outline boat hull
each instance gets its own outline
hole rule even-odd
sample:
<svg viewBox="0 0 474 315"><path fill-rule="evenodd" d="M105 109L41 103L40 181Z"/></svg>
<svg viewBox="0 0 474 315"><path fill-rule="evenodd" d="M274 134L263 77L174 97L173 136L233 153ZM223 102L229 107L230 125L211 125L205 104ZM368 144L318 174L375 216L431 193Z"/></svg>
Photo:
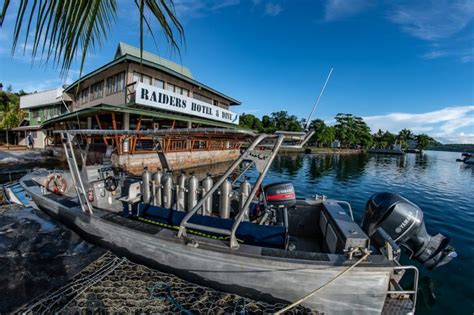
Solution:
<svg viewBox="0 0 474 315"><path fill-rule="evenodd" d="M87 215L73 208L67 207L42 195L39 187L29 187L23 185L40 209L71 228L88 241L110 249L118 255L126 256L132 260L174 274L186 280L217 289L269 302L291 303L331 280L349 266L327 262L262 256L260 252L241 253L220 247L210 248L204 246L192 247L175 238L166 239L155 234L146 233L125 227L93 215ZM348 314L380 314L383 308L393 267L389 266L368 266L362 265L327 286L320 292L302 304L320 312Z"/></svg>

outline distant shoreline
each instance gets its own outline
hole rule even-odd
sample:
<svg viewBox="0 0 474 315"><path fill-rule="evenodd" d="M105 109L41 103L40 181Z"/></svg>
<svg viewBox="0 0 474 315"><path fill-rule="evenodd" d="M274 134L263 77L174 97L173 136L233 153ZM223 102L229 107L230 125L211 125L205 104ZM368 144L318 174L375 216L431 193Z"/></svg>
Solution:
<svg viewBox="0 0 474 315"><path fill-rule="evenodd" d="M361 149L349 149L341 148L337 149L329 148L309 147L306 147L302 148L282 148L280 149L280 153L297 153L318 154L341 154L345 155L356 154L360 154L365 153L365 150Z"/></svg>

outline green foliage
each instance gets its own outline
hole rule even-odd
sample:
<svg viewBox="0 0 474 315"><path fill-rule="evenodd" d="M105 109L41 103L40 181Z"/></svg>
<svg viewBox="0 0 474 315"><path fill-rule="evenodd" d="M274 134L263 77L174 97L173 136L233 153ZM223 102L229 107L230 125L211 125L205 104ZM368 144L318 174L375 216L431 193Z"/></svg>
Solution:
<svg viewBox="0 0 474 315"><path fill-rule="evenodd" d="M423 134L420 134L415 136L415 139L417 143L417 149L424 150L432 143L434 142L434 139L427 135L422 133Z"/></svg>
<svg viewBox="0 0 474 315"><path fill-rule="evenodd" d="M413 140L415 136L409 129L402 129L397 136L397 139L400 143L403 149L406 149L408 146L407 141L409 140Z"/></svg>
<svg viewBox="0 0 474 315"><path fill-rule="evenodd" d="M245 114L245 113L240 116L240 120L239 125L241 127L255 130L260 131L264 128L263 127L262 123L258 118L251 114Z"/></svg>
<svg viewBox="0 0 474 315"><path fill-rule="evenodd" d="M272 133L275 132L276 128L274 123L268 115L264 115L262 118L263 131L268 133Z"/></svg>
<svg viewBox="0 0 474 315"><path fill-rule="evenodd" d="M308 142L309 145L321 147L325 146L329 148L336 137L336 129L332 126L327 126L323 120L319 119L315 119L310 123L309 127L315 131L314 135L310 139Z"/></svg>
<svg viewBox="0 0 474 315"><path fill-rule="evenodd" d="M271 113L271 117L266 115L262 117L262 121L253 115L249 114L241 114L240 119L239 126L255 130L262 132L272 133L278 130L283 131L302 131L301 125L297 117L293 115L288 115L287 111L282 111L278 112Z"/></svg>
<svg viewBox="0 0 474 315"><path fill-rule="evenodd" d="M24 115L23 112L16 109L11 109L10 111L6 112L2 112L0 118L1 116L0 125L0 129L11 129L17 127L18 127L19 124Z"/></svg>
<svg viewBox="0 0 474 315"><path fill-rule="evenodd" d="M289 115L287 111L278 111L280 112L275 112L271 113L271 117L270 120L274 123L276 130L285 131L302 131L303 129L299 121L298 120L297 116L293 115Z"/></svg>
<svg viewBox="0 0 474 315"><path fill-rule="evenodd" d="M41 57L46 56L46 62L51 61L56 65L60 66L64 75L69 69L74 58L79 55L81 59L80 68L81 73L88 52L92 51L99 47L103 46L112 30L121 2L117 0L91 0L87 1L67 0L61 1L19 0L13 32L13 43L12 52L13 54L22 34L24 38L24 48L29 43L32 48L32 60L40 53ZM184 39L184 29L176 17L174 5L172 0L135 0L139 15L138 15L140 50L143 51L143 40L144 26L157 43L150 23L157 22L164 34L164 37L172 47L179 51L178 39ZM2 26L10 5L10 0L5 0L0 17L0 26ZM133 18L133 11L129 15Z"/></svg>
<svg viewBox="0 0 474 315"><path fill-rule="evenodd" d="M18 126L22 119L25 117L26 113L19 109L19 99L20 93L9 93L5 91L0 91L0 129L10 129Z"/></svg>
<svg viewBox="0 0 474 315"><path fill-rule="evenodd" d="M380 128L373 136L373 146L376 148L381 149L385 149L390 147L396 143L397 139L397 135L394 134L388 131L383 132Z"/></svg>
<svg viewBox="0 0 474 315"><path fill-rule="evenodd" d="M0 111L6 112L12 109L18 109L19 107L19 96L18 94L10 93L4 91L0 91Z"/></svg>
<svg viewBox="0 0 474 315"><path fill-rule="evenodd" d="M335 118L336 120L335 130L336 134L336 138L341 141L342 146L347 147L351 147L358 146L367 147L371 146L373 141L370 129L361 117L355 116L351 114L338 113Z"/></svg>

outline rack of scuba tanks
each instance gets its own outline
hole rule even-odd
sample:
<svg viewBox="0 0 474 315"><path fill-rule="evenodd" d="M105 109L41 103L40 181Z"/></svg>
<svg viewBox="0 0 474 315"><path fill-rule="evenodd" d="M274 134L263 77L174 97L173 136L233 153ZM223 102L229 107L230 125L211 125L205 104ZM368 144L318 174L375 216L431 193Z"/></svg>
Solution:
<svg viewBox="0 0 474 315"><path fill-rule="evenodd" d="M187 229L202 231L221 235L230 240L230 247L234 249L239 248L236 233L241 221L251 221L260 225L279 224L288 228L288 220L287 209L284 198L295 197L293 186L282 183L270 185L261 190L263 180L286 137L285 133L271 134L259 134L245 151L232 164L221 177L216 180L209 174L200 182L195 174L186 175L184 171L175 179L171 171L165 170L157 170L153 173L145 166L140 182L131 183L128 187L128 195L120 200L127 202L129 206L127 210L129 215L135 215L139 218L143 216L149 206L154 206L187 213L174 228L178 229L178 237L186 238ZM231 228L225 228L189 222L191 217L196 214L203 216L216 216L222 219L234 219ZM250 213L252 202L256 200L256 195L263 204L261 208L263 212L258 218L251 220ZM254 167L259 174L253 186L244 174ZM266 194L275 194L281 199L278 205L273 205L266 204ZM301 140L305 139L306 133L300 133ZM290 137L296 137L293 132ZM230 175L234 175L232 180Z"/></svg>

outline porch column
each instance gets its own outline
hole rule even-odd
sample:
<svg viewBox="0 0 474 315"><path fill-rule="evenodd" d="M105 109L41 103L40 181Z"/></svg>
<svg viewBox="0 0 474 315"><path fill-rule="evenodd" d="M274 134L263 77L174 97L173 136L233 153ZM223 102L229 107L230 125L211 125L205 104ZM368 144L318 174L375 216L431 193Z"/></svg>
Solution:
<svg viewBox="0 0 474 315"><path fill-rule="evenodd" d="M88 116L90 117L87 117L87 129L92 129L92 117ZM86 140L89 145L91 142L91 138L90 136L86 136Z"/></svg>
<svg viewBox="0 0 474 315"><path fill-rule="evenodd" d="M130 128L130 114L128 113L124 113L123 116L123 130L129 130Z"/></svg>

